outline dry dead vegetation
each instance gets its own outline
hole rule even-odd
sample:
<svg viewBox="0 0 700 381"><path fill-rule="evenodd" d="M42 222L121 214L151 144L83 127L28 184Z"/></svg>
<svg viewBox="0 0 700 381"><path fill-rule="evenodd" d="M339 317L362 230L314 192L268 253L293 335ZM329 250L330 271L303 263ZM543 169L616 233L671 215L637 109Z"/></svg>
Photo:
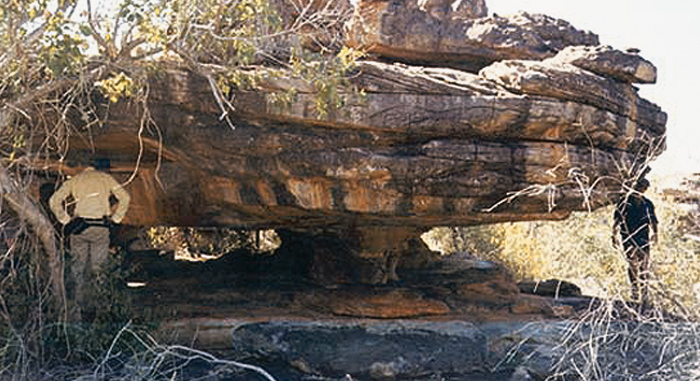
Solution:
<svg viewBox="0 0 700 381"><path fill-rule="evenodd" d="M602 298L602 303L562 328L563 343L556 350L561 356L548 380L694 380L700 378L700 343L698 336L700 313L700 242L697 237L700 220L697 180L686 179L674 190L657 188L647 194L655 204L660 223L659 242L652 248L651 275L651 303L643 308L628 301L630 292L624 255L611 242L612 207L602 208L591 213L578 213L562 222L524 222L465 228L436 228L424 237L437 249L445 251L466 251L477 257L506 263L519 280L534 280L561 279L580 285L584 294Z"/></svg>
<svg viewBox="0 0 700 381"><path fill-rule="evenodd" d="M693 200L668 196L659 190L649 195L656 205L661 225L659 244L652 250L652 305L642 309L628 302L629 289L624 258L610 243L611 208L603 208L590 213L576 214L566 221L513 223L466 228L441 228L433 230L426 238L446 251L468 251L477 257L506 263L518 279L543 280L554 278L566 280L580 285L586 294L600 297L605 301L578 318L561 326L562 344L554 349L560 358L551 372L551 380L691 380L699 378L700 358L698 289L700 284L700 243L695 238L700 221L697 206ZM128 299L119 285L126 273L115 264L110 289L98 296L110 308L103 310L90 324L79 326L54 321L56 306L52 305L41 247L22 221L8 210L3 210L1 224L3 252L0 310L2 321L0 340L0 376L4 379L120 379L165 380L207 377L214 379L247 379L253 371L263 379L276 380L275 375L255 365L245 364L186 347L160 344L149 335L156 326L130 320Z"/></svg>
<svg viewBox="0 0 700 381"><path fill-rule="evenodd" d="M520 222L468 228L438 228L428 234L425 238L441 251L466 251L477 257L496 260L505 263L519 280L536 280L559 279L575 283L581 287L584 294L609 299L628 300L629 288L627 277L627 264L622 252L611 243L612 205L589 213L574 213L568 220L555 222ZM697 202L683 197L668 195L673 192L655 189L646 194L655 204L660 226L658 243L652 247L651 260L651 286L654 304L665 309L689 318L694 318L694 311L698 311L700 298L700 242L696 239L700 218Z"/></svg>

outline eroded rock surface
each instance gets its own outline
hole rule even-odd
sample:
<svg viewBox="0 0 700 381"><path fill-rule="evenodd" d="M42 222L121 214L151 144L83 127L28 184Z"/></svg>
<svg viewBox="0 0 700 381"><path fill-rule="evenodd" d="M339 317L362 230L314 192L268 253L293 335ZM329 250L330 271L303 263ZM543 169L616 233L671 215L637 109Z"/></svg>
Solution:
<svg viewBox="0 0 700 381"><path fill-rule="evenodd" d="M684 340L693 340L695 327L691 324L665 324L634 322L609 323L602 328L597 323L549 322L470 323L466 322L394 321L363 321L359 322L267 322L240 324L232 331L233 353L239 358L297 369L289 379L308 380L319 378L329 380L349 379L398 380L460 380L501 381L542 380L556 377L576 380L594 376L596 371L585 368L592 362L606 366L606 375L612 379L627 377L642 378L659 373L658 368L680 367L674 374L687 374L683 366L692 367L691 361L679 361L690 347ZM659 338L669 331L673 331L677 340L666 341L662 352ZM605 344L594 353L589 350L592 342Z"/></svg>
<svg viewBox="0 0 700 381"><path fill-rule="evenodd" d="M496 61L507 59L532 59L539 60L553 56L566 46L594 46L599 44L597 35L578 30L565 21L540 14L531 14L524 12L511 16L501 17L496 15L488 17L484 12L474 13L465 18L462 13L443 7L437 12L430 8L420 6L421 2L388 0L359 1L354 17L349 23L348 42L350 46L362 47L371 53L384 58L412 64L453 67L474 72Z"/></svg>
<svg viewBox="0 0 700 381"><path fill-rule="evenodd" d="M572 317L582 310L580 305L574 308L555 299L519 293L518 286L509 271L497 263L470 259L452 255L435 259L431 264L418 267L400 267L395 270L401 279L384 285L358 284L357 279L344 279L345 273L337 269L322 271L312 268L312 274L299 256L253 254L237 251L219 259L206 262L174 261L155 252L137 254L128 257L125 263L131 273L129 281L145 283L144 289L134 289L133 296L139 311L147 306L150 316L177 321L205 318L213 314L217 316L260 318L275 316L306 318L313 316L328 318L410 319L425 318L489 321L506 321L520 319L547 319ZM334 283L319 284L324 280L309 282L309 277L314 274L339 274ZM364 267L341 257L336 260L355 274ZM583 297L579 299L585 309L591 299ZM330 247L321 243L320 247ZM334 262L327 259L323 263Z"/></svg>
<svg viewBox="0 0 700 381"><path fill-rule="evenodd" d="M654 65L643 58L637 52L620 51L609 46L597 45L599 46L569 46L559 52L552 60L568 63L602 76L629 83L656 83L657 71Z"/></svg>
<svg viewBox="0 0 700 381"><path fill-rule="evenodd" d="M319 282L385 283L397 280L396 267L413 260L429 265L430 254L411 245L423 231L435 226L470 225L510 221L565 218L573 210L587 210L609 203L621 186L644 171L645 163L664 149L666 114L656 105L640 97L633 83L654 83L656 68L637 54L599 46L596 35L578 30L566 22L543 15L488 16L484 1L359 1L344 42L350 46L362 46L370 53L335 90L343 106L319 111L316 86L281 69L256 68L260 78L254 91L234 87L228 97L235 110L225 116L211 90L211 83L175 63L166 63L151 79L149 102L153 127L142 131L138 105L123 101L111 106L105 126L88 141L77 138L70 144L76 157L93 150L110 157L125 181L137 166L136 176L127 186L134 202L124 222L131 225L227 226L286 229L282 252L309 259L304 262ZM296 94L280 104L280 94Z"/></svg>

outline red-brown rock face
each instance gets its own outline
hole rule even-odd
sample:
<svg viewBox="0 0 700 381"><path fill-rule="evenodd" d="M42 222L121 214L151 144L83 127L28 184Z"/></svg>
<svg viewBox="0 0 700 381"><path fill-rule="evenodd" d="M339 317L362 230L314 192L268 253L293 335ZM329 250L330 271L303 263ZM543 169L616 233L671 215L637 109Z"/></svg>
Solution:
<svg viewBox="0 0 700 381"><path fill-rule="evenodd" d="M392 256L405 255L408 241L430 227L441 225L469 225L508 221L565 218L569 212L604 205L626 180L643 171L645 159L662 151L666 117L659 107L639 97L632 82L655 82L655 67L637 55L597 46L596 36L576 30L565 22L540 15L523 14L508 18L486 17L483 2L471 2L473 13L432 15L428 2L361 1L349 29L348 44L363 45L384 62L363 61L349 77L349 86L337 89L346 105L323 116L316 112L314 86L286 74L264 75L258 91L234 91L229 95L236 112L228 116L236 128L227 125L206 79L169 64L151 81L150 110L155 125L140 132L140 109L124 101L112 106L106 125L93 139L97 151L110 156L124 180L133 172L138 176L126 185L133 195L133 205L124 223L136 225L184 225L283 228L293 231L359 237L338 254L377 261L386 273L369 275L359 281L382 282L393 279ZM297 94L290 103L280 107L275 95L293 88ZM385 62L390 60L450 67L422 67ZM81 155L81 142L75 141L73 155Z"/></svg>

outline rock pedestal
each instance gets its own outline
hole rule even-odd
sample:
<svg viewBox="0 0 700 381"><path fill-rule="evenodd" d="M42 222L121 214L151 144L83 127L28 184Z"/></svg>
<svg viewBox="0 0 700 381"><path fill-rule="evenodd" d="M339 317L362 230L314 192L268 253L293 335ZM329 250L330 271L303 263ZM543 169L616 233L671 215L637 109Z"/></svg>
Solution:
<svg viewBox="0 0 700 381"><path fill-rule="evenodd" d="M404 268L421 268L437 259L438 253L432 252L420 238L421 232L415 229L391 227L355 227L334 231L324 230L317 233L299 232L284 230L278 231L283 243L278 252L283 256L290 256L299 262L300 270L306 272L307 277L318 283L327 285L360 283L371 284L383 284L399 280L396 267L400 264Z"/></svg>

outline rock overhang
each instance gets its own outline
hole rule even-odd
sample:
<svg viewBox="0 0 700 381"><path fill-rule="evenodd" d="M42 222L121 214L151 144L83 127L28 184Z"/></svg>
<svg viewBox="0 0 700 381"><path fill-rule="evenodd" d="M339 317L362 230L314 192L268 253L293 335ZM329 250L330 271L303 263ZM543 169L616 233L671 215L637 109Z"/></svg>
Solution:
<svg viewBox="0 0 700 381"><path fill-rule="evenodd" d="M656 68L635 51L622 51L599 44L598 36L551 17L523 12L508 16L489 15L485 1L421 1L365 0L355 3L355 13L337 12L346 24L345 44L366 50L367 56L337 89L344 106L322 115L314 108L317 100L314 84L278 69L257 67L258 87L253 91L233 89L228 98L235 111L227 115L235 128L224 122L219 99L212 95L210 79L197 75L178 63L164 62L150 81L149 103L153 125L143 130L140 107L125 100L111 106L105 125L86 140L82 135L72 140L69 155L78 157L89 151L112 157L115 169L136 193L134 209L124 222L136 225L165 224L235 225L253 227L280 227L293 222L306 226L342 223L426 227L437 225L467 225L514 220L562 218L571 210L584 210L607 204L625 183L645 170L646 163L664 149L666 115L658 106L640 97L634 84L656 82ZM294 98L281 106L278 95L294 91Z"/></svg>
<svg viewBox="0 0 700 381"><path fill-rule="evenodd" d="M365 217L372 225L384 219L386 224L416 224L420 217L427 217L425 226L439 224L442 216L447 224L468 225L479 223L478 215L486 222L545 218L553 207L543 202L555 198L560 209L579 210L606 203L609 195L618 191L628 173L620 173L620 167L633 172L638 155L657 151L664 132L665 114L630 90L608 107L595 107L605 97L585 94L585 87L570 97L509 91L496 80L448 69L432 70L362 61L354 79L359 86L369 82L363 99L325 117L315 114L313 93L298 93L294 102L286 108L277 107L270 98L285 88L237 92L232 100L236 109L235 130L221 121L213 99L203 100L208 94L203 78L196 88L188 87L189 96L198 99L198 108L183 104L169 85L181 78L193 81L185 71L169 76L159 96L155 83L152 110L160 128L161 142L152 137L144 137L153 151L162 145L167 154L161 172L170 167L180 176L164 176L180 181L189 176L194 183L182 186L201 200L194 200L206 224L218 224L217 217L227 224L265 225L264 218L270 218L270 225L286 224L287 218L274 218L276 209L297 219L303 215L360 221ZM131 114L115 105L105 141L117 141L107 137L128 134ZM582 178L598 183L594 193L602 197L585 206L577 189ZM536 186L542 191L540 198L535 191L525 197L492 207L511 195ZM229 208L241 217L225 216L225 208ZM165 181L164 192L178 187ZM383 72L383 82L371 80ZM572 98L595 98L588 103ZM348 98L356 96L349 89Z"/></svg>
<svg viewBox="0 0 700 381"><path fill-rule="evenodd" d="M344 106L320 114L314 84L284 70L256 67L257 86L254 90L233 88L224 100L234 107L222 116L221 101L212 93L211 80L173 62L161 62L158 75L150 78L148 105L152 123L143 128L140 105L125 100L111 105L103 128L93 131L89 140L75 137L68 159L90 152L111 156L115 172L132 194L133 204L124 222L129 225L222 226L289 229L314 235L321 230L354 237L361 258L402 250L408 240L433 226L460 226L524 220L563 219L572 211L589 210L610 203L627 183L645 172L648 161L663 151L666 117L660 107L640 97L634 84L656 82L656 68L638 54L599 45L596 35L574 29L570 24L544 15L484 16L481 1L474 0L475 15L430 14L426 3L360 0L350 24L346 44L361 47L369 53L335 89ZM402 12L412 15L415 27L442 43L415 44L402 26ZM212 66L207 68L213 76L227 69ZM279 94L295 94L280 105ZM375 234L396 238L393 244Z"/></svg>

